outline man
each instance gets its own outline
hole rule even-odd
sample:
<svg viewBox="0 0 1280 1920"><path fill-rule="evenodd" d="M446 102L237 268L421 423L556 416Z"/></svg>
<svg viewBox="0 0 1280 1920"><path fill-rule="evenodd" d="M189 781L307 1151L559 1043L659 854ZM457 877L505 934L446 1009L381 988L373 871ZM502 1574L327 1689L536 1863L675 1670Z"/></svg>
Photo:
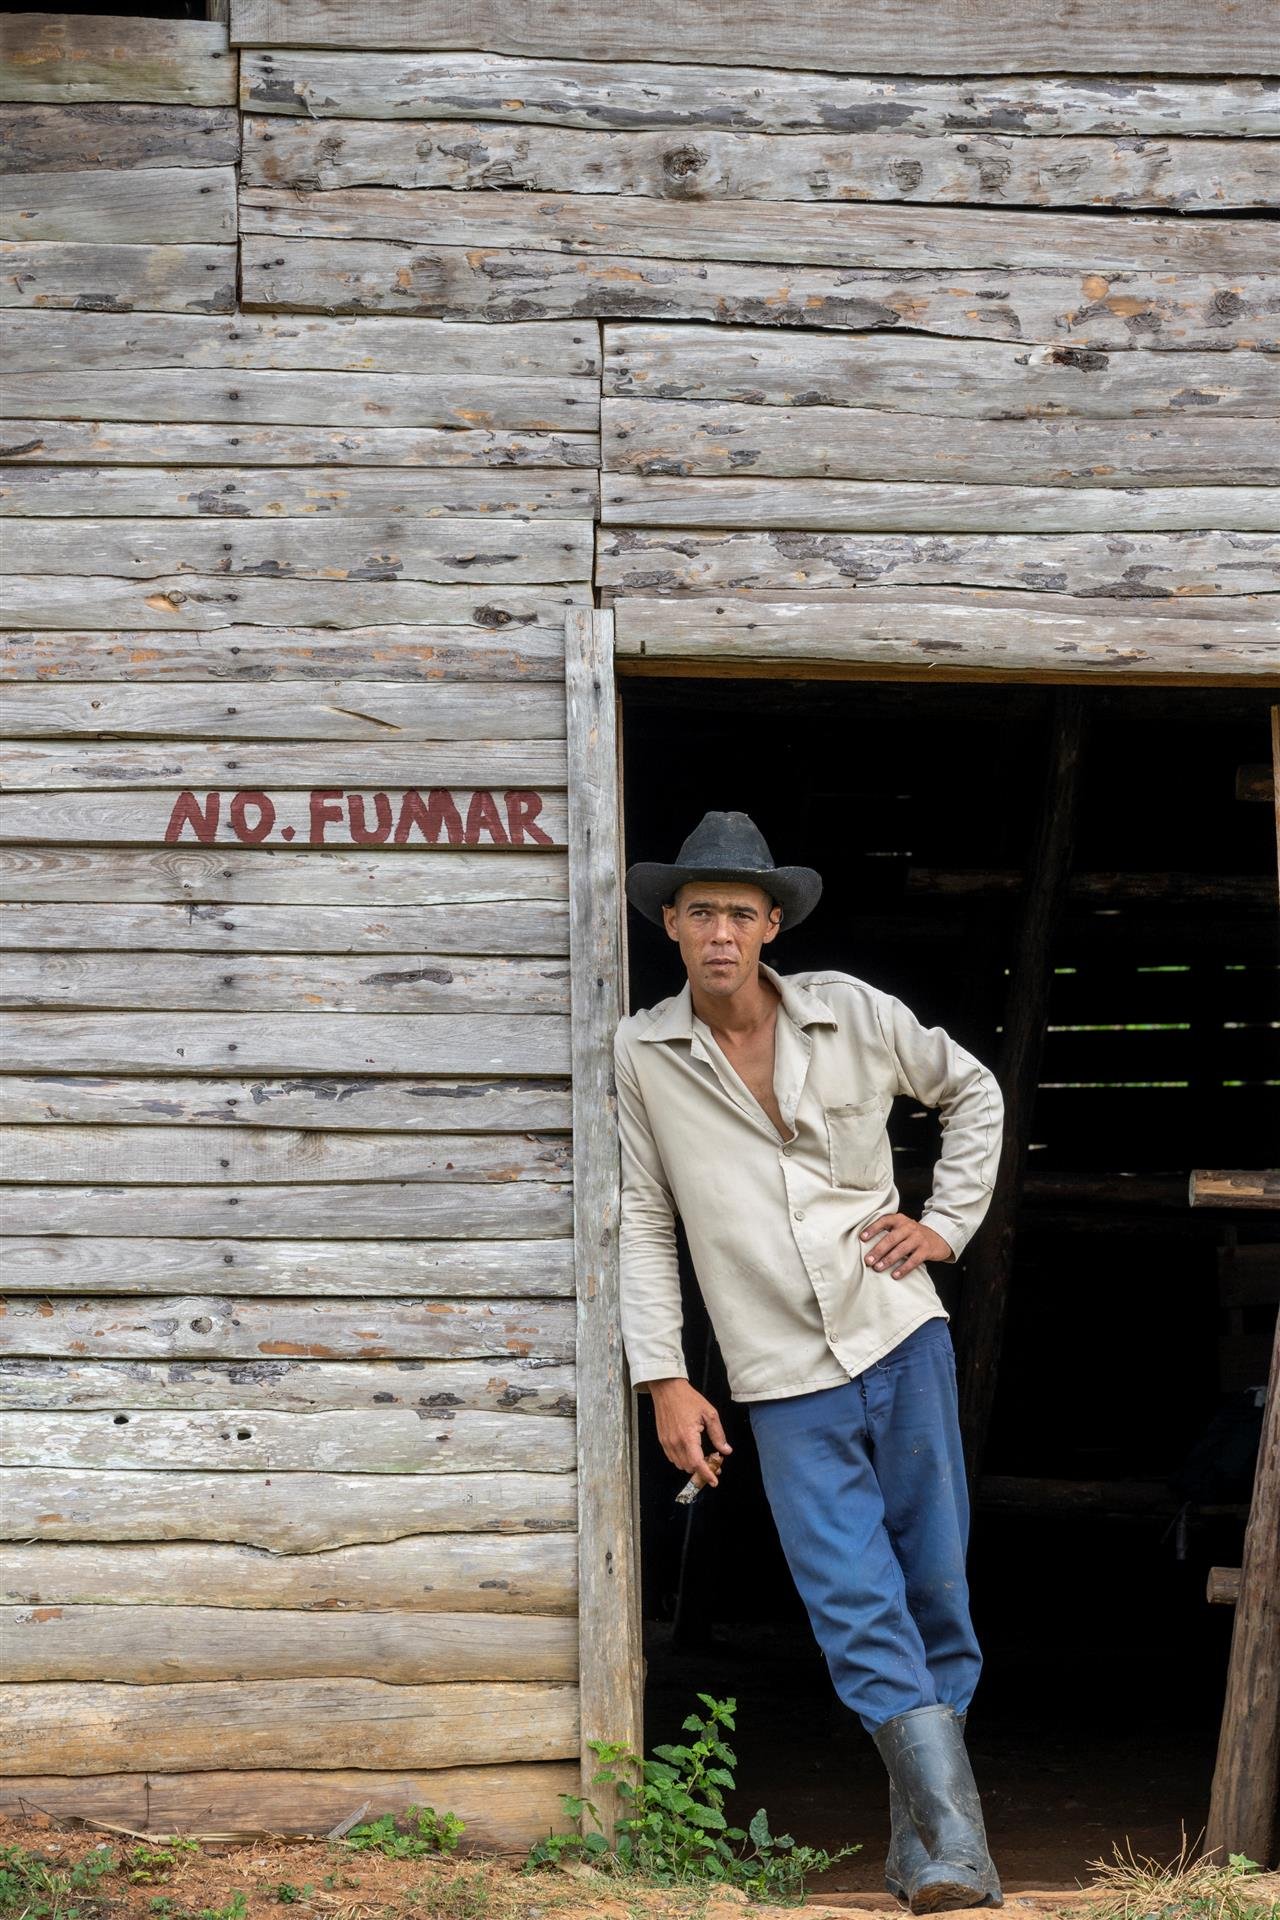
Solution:
<svg viewBox="0 0 1280 1920"><path fill-rule="evenodd" d="M717 1411L687 1380L673 1220L679 1212L735 1400L746 1404L780 1541L839 1694L872 1736L889 1772L892 1832L885 1884L914 1913L1003 1903L962 1732L982 1660L970 1618L964 1565L969 1517L948 1320L924 1263L955 1259L989 1207L1000 1149L1003 1102L991 1072L939 1028L925 1029L895 997L839 970L784 976L762 962L761 949L812 911L823 884L812 868L776 867L761 833L744 813L710 812L687 838L675 863L634 865L625 877L628 899L678 943L688 980L680 993L621 1021L614 1041L622 1160L621 1323L632 1380L652 1394L660 1443L673 1465L715 1487L718 1456L731 1453ZM885 1119L897 1093L942 1110L943 1145L922 1219L899 1212Z"/></svg>

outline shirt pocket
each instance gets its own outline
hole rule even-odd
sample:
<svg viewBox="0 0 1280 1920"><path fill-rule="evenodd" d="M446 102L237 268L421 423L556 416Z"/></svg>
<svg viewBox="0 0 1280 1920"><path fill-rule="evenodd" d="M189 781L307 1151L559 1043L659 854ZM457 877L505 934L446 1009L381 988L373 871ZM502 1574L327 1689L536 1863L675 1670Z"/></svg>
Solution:
<svg viewBox="0 0 1280 1920"><path fill-rule="evenodd" d="M882 1103L876 1096L856 1104L824 1107L828 1137L831 1181L834 1186L866 1191L886 1185L891 1177L891 1157Z"/></svg>

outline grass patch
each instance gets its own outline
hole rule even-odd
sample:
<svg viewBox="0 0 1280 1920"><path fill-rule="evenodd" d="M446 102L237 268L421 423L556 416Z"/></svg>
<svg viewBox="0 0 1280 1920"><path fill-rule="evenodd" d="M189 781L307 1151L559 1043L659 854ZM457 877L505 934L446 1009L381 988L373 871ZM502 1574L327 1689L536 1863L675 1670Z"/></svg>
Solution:
<svg viewBox="0 0 1280 1920"><path fill-rule="evenodd" d="M1237 1853L1223 1863L1212 1857L1193 1858L1184 1832L1180 1855L1164 1864L1113 1845L1111 1861L1096 1860L1089 1864L1094 1877L1092 1891L1103 1896L1091 1910L1093 1920L1277 1920L1280 1904L1250 1886L1261 1871L1256 1863Z"/></svg>

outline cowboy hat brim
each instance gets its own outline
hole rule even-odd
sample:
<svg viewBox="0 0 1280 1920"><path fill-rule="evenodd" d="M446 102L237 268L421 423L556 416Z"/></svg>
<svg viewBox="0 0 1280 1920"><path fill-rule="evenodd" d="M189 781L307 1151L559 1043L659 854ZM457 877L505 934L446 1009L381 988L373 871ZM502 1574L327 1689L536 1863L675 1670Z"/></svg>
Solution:
<svg viewBox="0 0 1280 1920"><path fill-rule="evenodd" d="M815 908L822 891L822 878L815 870L800 866L758 869L687 866L651 862L634 864L625 875L625 894L638 911L658 926L664 926L662 906L672 901L676 891L683 883L702 881L743 881L763 888L783 909L783 928L795 926Z"/></svg>

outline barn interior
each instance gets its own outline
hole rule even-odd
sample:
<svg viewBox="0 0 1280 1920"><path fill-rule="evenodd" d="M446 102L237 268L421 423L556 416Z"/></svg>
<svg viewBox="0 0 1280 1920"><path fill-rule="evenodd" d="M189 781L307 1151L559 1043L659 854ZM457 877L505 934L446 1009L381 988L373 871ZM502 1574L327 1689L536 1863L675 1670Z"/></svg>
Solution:
<svg viewBox="0 0 1280 1920"><path fill-rule="evenodd" d="M1044 993L994 1405L975 1483L970 1568L975 1619L987 1663L968 1729L995 1854L1009 1887L1074 1884L1116 1839L1164 1859L1201 1831L1207 1810L1232 1623L1229 1570L1239 1566L1280 1277L1274 1213L1188 1203L1192 1170L1258 1167L1280 1132L1280 1071L1276 1059L1275 845L1266 697L1235 689L1112 688L633 676L621 683L626 860L669 859L708 807L744 808L762 827L777 860L814 864L826 877L820 907L769 955L783 972L835 965L892 992L999 1070L1021 996ZM725 1413L736 1453L720 1488L685 1510L672 1504L682 1476L660 1455L647 1396L640 1397L647 1746L675 1736L698 1691L738 1699L738 1815L766 1805L774 1827L813 1845L861 1847L814 1886L829 1891L877 1888L888 1834L884 1773L870 1740L836 1699L786 1568L759 1481L745 1410L730 1403L722 1364L683 1253L690 1376ZM898 1099L889 1124L903 1208L919 1208L939 1139L935 1118ZM676 948L631 911L628 963L631 1008L653 1004L684 982ZM960 1346L972 1254L934 1272ZM1058 861L1054 910L1029 935L1022 919L1044 860ZM1080 747L1070 781L1060 742L1073 727Z"/></svg>

